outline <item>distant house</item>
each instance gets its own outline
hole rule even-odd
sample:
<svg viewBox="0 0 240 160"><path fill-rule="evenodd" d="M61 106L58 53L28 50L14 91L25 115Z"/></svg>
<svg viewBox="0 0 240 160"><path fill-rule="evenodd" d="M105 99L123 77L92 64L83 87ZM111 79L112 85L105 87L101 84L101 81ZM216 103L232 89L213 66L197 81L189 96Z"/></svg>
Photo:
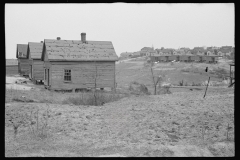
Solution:
<svg viewBox="0 0 240 160"><path fill-rule="evenodd" d="M124 52L120 54L120 57L124 58L128 58L132 56L131 55L134 53L132 52Z"/></svg>
<svg viewBox="0 0 240 160"><path fill-rule="evenodd" d="M43 61L41 61L42 52L43 46L43 42L37 43L39 42L30 42L28 43L27 58L29 59L30 69L29 73L29 77L32 81L36 83L38 81L43 81L44 79Z"/></svg>
<svg viewBox="0 0 240 160"><path fill-rule="evenodd" d="M221 56L226 56L231 54L232 50L232 46L222 46L219 50L218 55Z"/></svg>
<svg viewBox="0 0 240 160"><path fill-rule="evenodd" d="M150 51L154 51L155 50L151 47L143 47L140 51L141 56L147 56L146 53Z"/></svg>
<svg viewBox="0 0 240 160"><path fill-rule="evenodd" d="M27 57L27 51L28 45L26 44L17 44L16 57L18 60L18 73L21 75L25 76L29 76L29 68L30 70L29 59Z"/></svg>
<svg viewBox="0 0 240 160"><path fill-rule="evenodd" d="M6 59L6 75L14 75L18 74L18 60L16 59Z"/></svg>
<svg viewBox="0 0 240 160"><path fill-rule="evenodd" d="M111 41L86 41L86 33L81 33L81 40L60 40L60 38L56 39L44 39L42 61L44 61L44 84L46 88L53 90L74 90L84 88L95 88L95 83L97 88L104 88L109 87L115 90L115 63L118 59L115 50Z"/></svg>
<svg viewBox="0 0 240 160"><path fill-rule="evenodd" d="M178 49L173 51L173 55L185 55L186 54L184 49Z"/></svg>
<svg viewBox="0 0 240 160"><path fill-rule="evenodd" d="M155 50L149 50L146 52L146 56L158 56L159 55L157 51Z"/></svg>
<svg viewBox="0 0 240 160"><path fill-rule="evenodd" d="M139 51L135 52L134 51L131 55L132 58L140 57L141 56L141 52Z"/></svg>
<svg viewBox="0 0 240 160"><path fill-rule="evenodd" d="M194 47L191 51L192 54L195 55L206 55L207 53L206 49L203 48L205 47Z"/></svg>
<svg viewBox="0 0 240 160"><path fill-rule="evenodd" d="M160 49L157 50L159 55L168 55L168 56L173 54L174 50L172 49L161 49L159 50Z"/></svg>

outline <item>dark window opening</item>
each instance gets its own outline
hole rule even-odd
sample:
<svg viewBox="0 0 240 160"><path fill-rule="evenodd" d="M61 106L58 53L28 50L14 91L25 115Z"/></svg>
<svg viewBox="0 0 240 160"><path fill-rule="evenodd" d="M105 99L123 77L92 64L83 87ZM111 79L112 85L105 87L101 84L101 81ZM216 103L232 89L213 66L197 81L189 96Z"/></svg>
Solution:
<svg viewBox="0 0 240 160"><path fill-rule="evenodd" d="M64 81L71 81L71 70L64 70Z"/></svg>

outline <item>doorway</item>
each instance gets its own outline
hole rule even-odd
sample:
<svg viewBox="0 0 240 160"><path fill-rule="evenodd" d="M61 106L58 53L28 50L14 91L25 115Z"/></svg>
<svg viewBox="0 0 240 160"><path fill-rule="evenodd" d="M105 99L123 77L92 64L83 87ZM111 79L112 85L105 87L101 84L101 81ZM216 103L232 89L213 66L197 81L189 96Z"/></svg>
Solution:
<svg viewBox="0 0 240 160"><path fill-rule="evenodd" d="M50 69L47 69L47 84L49 87L50 83L49 70Z"/></svg>

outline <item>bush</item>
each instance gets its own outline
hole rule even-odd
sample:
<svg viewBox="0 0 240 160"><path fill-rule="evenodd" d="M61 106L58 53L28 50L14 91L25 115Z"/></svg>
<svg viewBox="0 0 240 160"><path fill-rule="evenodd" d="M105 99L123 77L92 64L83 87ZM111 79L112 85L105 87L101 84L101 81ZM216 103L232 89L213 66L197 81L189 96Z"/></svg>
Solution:
<svg viewBox="0 0 240 160"><path fill-rule="evenodd" d="M179 81L179 86L183 86L183 80L181 81Z"/></svg>
<svg viewBox="0 0 240 160"><path fill-rule="evenodd" d="M160 94L158 95L163 94L171 94L170 87L169 85L163 86L159 85L157 94Z"/></svg>
<svg viewBox="0 0 240 160"><path fill-rule="evenodd" d="M148 88L143 84L137 83L139 82L133 81L135 82L131 82L129 86L129 90L130 90L132 94L138 94L136 95L145 94L149 95L151 93L148 92Z"/></svg>

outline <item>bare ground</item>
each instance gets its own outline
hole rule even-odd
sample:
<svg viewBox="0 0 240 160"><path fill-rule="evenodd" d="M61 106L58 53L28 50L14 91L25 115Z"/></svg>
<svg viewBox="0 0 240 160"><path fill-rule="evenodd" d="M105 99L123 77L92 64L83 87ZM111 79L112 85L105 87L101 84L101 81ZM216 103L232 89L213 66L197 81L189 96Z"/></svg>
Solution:
<svg viewBox="0 0 240 160"><path fill-rule="evenodd" d="M232 121L228 118L231 113L233 116L233 102L234 96L233 89L220 89L209 89L206 99L202 99L203 91L196 91L198 90L178 92L172 94L153 96L142 96L125 98L119 101L106 104L103 106L74 106L55 104L33 103L8 103L6 106L5 139L5 150L6 156L98 156L102 155L129 156L234 156L234 126ZM49 106L50 112L48 134L48 138L41 140L36 140L29 132L28 127L20 127L19 133L16 140L13 140L13 131L7 120L9 115L15 112L22 112L27 113L38 108L43 111ZM206 123L208 129L204 134L203 140L201 129L201 123ZM227 121L232 128L229 132L229 139L226 143L226 133ZM220 147L220 150L215 149Z"/></svg>
<svg viewBox="0 0 240 160"><path fill-rule="evenodd" d="M136 96L132 95L115 102L108 103L101 106L89 106L63 105L62 102L65 98L82 94L67 93L63 94L59 93L46 91L41 85L32 85L31 82L26 85L21 83L21 86L32 86L31 91L25 90L17 90L11 89L6 91L5 120L5 157L76 157L87 156L94 157L98 156L115 157L147 157L151 156L158 157L204 156L208 157L215 156L235 156L234 129L234 88L220 87L208 87L207 96L203 98L205 87L198 87L198 89L180 88L170 88L172 94L143 96ZM9 121L10 117L15 114L31 114L29 112L39 110L41 115L47 108L51 111L46 130L47 137L40 139L31 133L28 126L20 126L16 139L14 139L14 134L13 127ZM128 63L124 62L117 65L117 82L120 87L126 88L130 82L136 80L148 86L150 91L152 91L148 70L143 68L143 62L130 62ZM189 65L180 63L173 66L166 64L160 64L154 68L158 71L166 70L172 81L176 83L183 78L187 81L206 80L208 76L190 73L188 75L180 72L183 67L192 67ZM29 103L13 102L11 98L23 96L33 99L41 103ZM202 64L198 64L203 70L206 65ZM170 70L163 68L176 68Z"/></svg>

